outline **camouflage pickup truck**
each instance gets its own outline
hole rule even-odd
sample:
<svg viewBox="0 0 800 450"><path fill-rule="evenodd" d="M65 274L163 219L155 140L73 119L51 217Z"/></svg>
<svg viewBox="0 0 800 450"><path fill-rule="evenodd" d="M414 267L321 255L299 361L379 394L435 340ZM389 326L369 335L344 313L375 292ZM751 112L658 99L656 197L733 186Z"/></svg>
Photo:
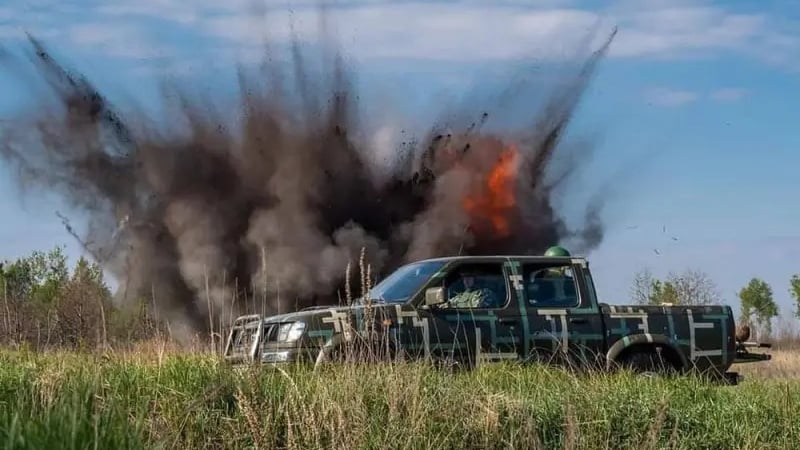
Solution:
<svg viewBox="0 0 800 450"><path fill-rule="evenodd" d="M266 317L251 315L237 318L231 327L224 352L225 358L233 364L307 362L318 365L344 358L348 350L356 347L396 359L425 359L473 368L485 363L509 360L521 362L547 362L581 368L596 367L606 370L624 366L640 372L684 372L692 370L716 376L724 382L735 384L742 378L729 370L733 363L768 360L769 354L748 352L746 348L755 344L737 340L732 309L728 306L616 306L598 302L587 259L570 256L562 247L553 247L543 256L468 256L435 258L411 263L399 268L372 288L369 296L345 306L333 305Z"/></svg>

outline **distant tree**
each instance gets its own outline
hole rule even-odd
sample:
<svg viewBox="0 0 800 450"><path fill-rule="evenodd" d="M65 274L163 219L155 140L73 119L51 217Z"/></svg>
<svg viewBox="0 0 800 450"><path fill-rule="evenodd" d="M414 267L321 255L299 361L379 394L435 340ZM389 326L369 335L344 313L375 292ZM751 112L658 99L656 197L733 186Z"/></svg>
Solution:
<svg viewBox="0 0 800 450"><path fill-rule="evenodd" d="M670 281L665 281L655 280L653 287L653 291L650 304L683 304L682 299L674 283Z"/></svg>
<svg viewBox="0 0 800 450"><path fill-rule="evenodd" d="M689 269L678 275L669 274L668 282L674 286L680 304L687 305L703 305L718 304L722 301L716 285L710 277L704 272L694 269Z"/></svg>
<svg viewBox="0 0 800 450"><path fill-rule="evenodd" d="M108 339L106 312L111 309L111 294L103 279L102 270L99 265L90 263L86 258L80 256L70 278L65 284L57 303L59 322L62 333L62 340L71 345L85 345L91 343L107 343Z"/></svg>
<svg viewBox="0 0 800 450"><path fill-rule="evenodd" d="M773 293L771 287L763 280L756 278L752 278L747 285L740 290L738 294L741 301L742 318L739 320L745 324L751 324L754 318L760 329L764 330L767 335L771 334L771 320L778 315L778 308L773 298Z"/></svg>
<svg viewBox="0 0 800 450"><path fill-rule="evenodd" d="M34 251L30 256L16 260L12 263L3 263L0 272L0 290L8 297L18 301L23 300L40 304L49 304L56 298L60 289L68 277L67 260L61 247L57 247L46 253L39 251Z"/></svg>
<svg viewBox="0 0 800 450"><path fill-rule="evenodd" d="M715 284L707 274L699 270L689 269L679 274L670 273L664 281L654 278L649 269L644 269L635 274L631 290L632 301L636 304L644 304L654 305L666 303L685 305L704 305L720 303L720 295Z"/></svg>
<svg viewBox="0 0 800 450"><path fill-rule="evenodd" d="M31 255L9 262L3 263L0 272L0 298L2 302L2 320L0 330L0 335L16 343L26 340L41 339L42 330L51 330L54 322L54 303L59 296L68 277L67 259L61 247L56 247L48 252L34 251Z"/></svg>
<svg viewBox="0 0 800 450"><path fill-rule="evenodd" d="M791 295L795 302L795 309L794 314L796 318L800 319L800 274L794 274L790 281L790 287L789 291Z"/></svg>
<svg viewBox="0 0 800 450"><path fill-rule="evenodd" d="M633 303L642 305L651 303L655 284L655 283L659 281L654 278L649 268L644 268L634 274L634 278L630 290L631 299Z"/></svg>
<svg viewBox="0 0 800 450"><path fill-rule="evenodd" d="M26 342L45 347L53 345L82 346L108 342L109 334L107 325L109 316L117 314L111 300L111 293L103 278L101 266L82 257L78 261L70 274L66 255L60 246L48 252L34 251L28 256L0 264L0 339L15 344Z"/></svg>

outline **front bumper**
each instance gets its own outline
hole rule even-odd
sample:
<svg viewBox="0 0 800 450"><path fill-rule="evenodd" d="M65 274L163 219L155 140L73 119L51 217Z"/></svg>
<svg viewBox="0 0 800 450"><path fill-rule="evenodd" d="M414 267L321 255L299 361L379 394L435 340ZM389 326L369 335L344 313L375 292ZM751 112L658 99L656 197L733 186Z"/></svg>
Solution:
<svg viewBox="0 0 800 450"><path fill-rule="evenodd" d="M306 325L302 322L294 321L286 322L265 320L261 315L248 315L238 317L234 322L229 332L223 356L224 361L232 365L248 365L257 363L266 364L284 364L308 360L307 337L302 335L303 326L299 330L300 334L294 341L289 335L297 324ZM283 337L281 329L289 325Z"/></svg>

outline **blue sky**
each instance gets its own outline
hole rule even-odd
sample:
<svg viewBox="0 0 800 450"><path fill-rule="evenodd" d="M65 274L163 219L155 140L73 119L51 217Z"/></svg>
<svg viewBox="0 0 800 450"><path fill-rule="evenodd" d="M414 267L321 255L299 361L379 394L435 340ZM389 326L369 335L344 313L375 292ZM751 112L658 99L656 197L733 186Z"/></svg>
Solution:
<svg viewBox="0 0 800 450"><path fill-rule="evenodd" d="M614 24L620 30L590 87L571 129L572 136L596 138L593 158L580 174L578 189L567 199L582 199L601 184L612 180L613 195L605 207L606 236L599 248L588 254L603 301L624 304L634 271L647 266L658 276L692 267L707 272L717 284L725 302L738 306L737 291L753 276L769 282L784 315L792 310L787 281L800 267L800 209L795 206L799 190L800 136L794 128L800 109L800 7L776 1L624 0L606 2L570 0L520 1L398 1L366 0L333 2L331 20L350 59L355 62L365 94L378 105L395 104L400 111L376 109L376 118L401 127L403 116L422 116L469 85L492 87L504 80L502 70L516 62L548 64L570 54L593 26L599 26L594 48ZM118 102L128 97L153 105L155 77L169 75L185 83L218 92L232 88L233 62L256 63L265 29L273 42L282 43L289 37L289 13L300 36L312 37L317 21L314 1L261 1L269 12L266 24L247 15L250 2L235 0L227 2L163 0L111 1L6 0L0 8L0 39L12 52L22 48L24 31L32 32ZM54 213L67 210L57 199L39 194L20 197L6 166L0 169L0 192L7 193L0 205L0 259L11 258L64 243L72 255L80 252ZM0 120L15 113L30 97L29 84L0 71Z"/></svg>

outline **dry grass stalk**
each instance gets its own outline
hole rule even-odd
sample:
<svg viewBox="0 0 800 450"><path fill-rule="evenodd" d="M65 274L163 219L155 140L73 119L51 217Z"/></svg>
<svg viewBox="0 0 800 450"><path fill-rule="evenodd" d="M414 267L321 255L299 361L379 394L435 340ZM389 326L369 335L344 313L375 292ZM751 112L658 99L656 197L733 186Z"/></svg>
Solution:
<svg viewBox="0 0 800 450"><path fill-rule="evenodd" d="M665 397L659 404L656 416L653 422L649 428L643 448L650 449L657 449L658 445L659 437L664 425L669 407L669 399Z"/></svg>
<svg viewBox="0 0 800 450"><path fill-rule="evenodd" d="M763 380L768 379L793 379L800 378L800 352L791 350L773 350L769 352L772 356L772 360L763 362L738 364L733 368L747 378Z"/></svg>
<svg viewBox="0 0 800 450"><path fill-rule="evenodd" d="M260 449L265 448L266 439L261 425L260 418L259 408L256 408L248 394L247 394L239 387L237 390L236 400L240 407L247 424L254 446L257 450Z"/></svg>
<svg viewBox="0 0 800 450"><path fill-rule="evenodd" d="M678 448L679 440L679 424L680 422L677 417L673 425L668 444L668 448L673 449Z"/></svg>
<svg viewBox="0 0 800 450"><path fill-rule="evenodd" d="M578 434L579 432L578 419L572 404L568 402L565 408L564 435L564 450L578 449L579 438Z"/></svg>

